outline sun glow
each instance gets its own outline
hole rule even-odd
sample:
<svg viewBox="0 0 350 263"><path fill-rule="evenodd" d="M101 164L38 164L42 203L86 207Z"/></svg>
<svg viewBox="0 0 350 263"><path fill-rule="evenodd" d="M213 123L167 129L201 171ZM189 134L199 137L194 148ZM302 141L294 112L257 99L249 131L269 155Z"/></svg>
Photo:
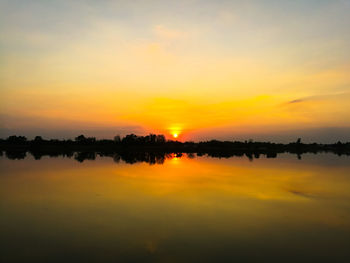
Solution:
<svg viewBox="0 0 350 263"><path fill-rule="evenodd" d="M178 139L180 136L183 130L183 127L179 125L173 125L172 127L168 128L169 136L170 134L173 139Z"/></svg>

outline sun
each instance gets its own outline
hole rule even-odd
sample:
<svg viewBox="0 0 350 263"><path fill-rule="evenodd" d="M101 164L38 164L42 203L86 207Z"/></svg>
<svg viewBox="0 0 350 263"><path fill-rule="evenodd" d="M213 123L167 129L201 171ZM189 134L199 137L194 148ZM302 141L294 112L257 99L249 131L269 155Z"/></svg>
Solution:
<svg viewBox="0 0 350 263"><path fill-rule="evenodd" d="M183 131L182 127L179 125L174 125L168 128L168 134L174 139L178 139L180 138Z"/></svg>

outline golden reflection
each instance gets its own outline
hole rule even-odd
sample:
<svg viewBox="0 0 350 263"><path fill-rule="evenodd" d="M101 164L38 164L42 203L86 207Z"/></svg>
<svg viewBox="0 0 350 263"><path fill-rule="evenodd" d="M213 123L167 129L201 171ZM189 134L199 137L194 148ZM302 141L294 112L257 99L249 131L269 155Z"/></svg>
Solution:
<svg viewBox="0 0 350 263"><path fill-rule="evenodd" d="M107 199L116 201L122 199L132 207L134 198L149 199L155 198L153 202L160 196L171 202L180 202L185 207L189 206L188 200L194 200L199 207L209 202L223 208L231 210L233 202L238 205L244 199L265 201L272 200L290 203L304 203L309 205L313 202L322 202L331 196L333 200L350 200L350 180L343 176L346 172L345 167L335 167L315 166L295 161L260 159L251 163L246 159L241 158L221 159L215 159L200 157L193 159L180 153L168 155L163 165L151 165L144 163L139 163L132 165L121 163L117 165L110 160L101 160L94 162L85 162L79 165L72 160L63 160L57 161L49 160L41 161L43 165L38 169L34 166L26 168L22 163L22 169L16 169L16 177L1 177L2 185L8 185L2 191L12 197L12 201L24 198L27 200L36 199L37 195L45 189L49 197L61 199L68 205L73 205L76 200L84 202L88 199L95 200L95 196L89 196L90 192L98 193ZM251 210L255 207L258 201L252 201ZM133 193L133 197L128 196L129 191ZM35 169L35 172L27 172L31 169ZM330 211L335 209L329 206ZM19 180L21 184L16 185Z"/></svg>
<svg viewBox="0 0 350 263"><path fill-rule="evenodd" d="M252 242L269 238L266 242L274 242L278 247L279 241L270 239L270 233L279 233L290 242L296 229L302 234L311 231L321 233L325 240L337 229L343 232L350 229L350 180L349 176L350 167L346 162L330 165L320 162L299 161L295 159L260 159L250 162L245 158L216 159L180 154L172 154L167 156L163 165L150 165L146 163L127 164L123 162L117 164L110 158L99 158L95 161L80 163L67 159L52 159L13 161L1 159L0 187L2 211L2 224L9 225L2 234L7 237L20 236L29 229L38 229L36 235L42 235L44 241L48 233L62 232L67 239L63 242L73 246L79 242L87 247L95 242L114 251L118 249L134 254L143 251L148 254L156 254L171 248L168 241L180 242L191 240L190 246L211 240L219 242L221 237L229 237L239 242L248 238ZM296 243L304 242L303 238Z"/></svg>

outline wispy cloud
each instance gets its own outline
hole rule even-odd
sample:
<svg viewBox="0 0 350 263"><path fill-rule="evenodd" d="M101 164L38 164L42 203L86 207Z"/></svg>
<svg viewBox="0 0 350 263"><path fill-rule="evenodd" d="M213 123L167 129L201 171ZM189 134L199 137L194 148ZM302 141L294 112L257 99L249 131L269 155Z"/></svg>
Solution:
<svg viewBox="0 0 350 263"><path fill-rule="evenodd" d="M290 190L287 192L291 192L290 193L301 197L308 198L314 198L315 196L309 193L303 192L304 191L294 190Z"/></svg>
<svg viewBox="0 0 350 263"><path fill-rule="evenodd" d="M350 93L348 92L343 92L339 93L325 94L320 95L308 96L291 100L286 102L285 104L293 104L302 103L308 101L313 101L328 100L332 100L339 97L342 98L350 96Z"/></svg>
<svg viewBox="0 0 350 263"><path fill-rule="evenodd" d="M296 100L292 100L287 103L291 104L296 103L300 103L304 101L304 99L294 99Z"/></svg>

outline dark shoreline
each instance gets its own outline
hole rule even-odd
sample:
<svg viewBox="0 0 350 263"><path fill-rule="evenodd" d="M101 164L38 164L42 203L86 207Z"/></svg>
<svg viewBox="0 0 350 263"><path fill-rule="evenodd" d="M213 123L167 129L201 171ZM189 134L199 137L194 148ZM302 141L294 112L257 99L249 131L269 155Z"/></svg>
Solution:
<svg viewBox="0 0 350 263"><path fill-rule="evenodd" d="M350 156L350 143L320 144L315 143L309 144L301 143L300 138L296 142L285 144L265 142L244 141L246 142L219 141L215 140L195 143L193 142L166 141L164 136L160 135L139 136L133 135L128 135L122 139L118 138L114 140L97 140L94 138L87 138L83 136L78 136L75 141L69 140L45 140L38 136L33 140L28 140L22 136L12 136L5 140L0 140L0 155L4 152L7 157L11 159L23 159L29 152L35 159L39 159L44 156L49 156L53 157L58 156L74 157L77 161L92 160L99 156L108 156L112 157L116 160L121 159L129 163L139 162L140 161L152 163L161 163L167 158L174 154L180 158L183 153L200 156L205 155L212 157L226 158L236 156L245 156L252 160L264 155L268 158L276 158L278 154L285 153L296 154L299 160L304 153L320 153L324 152L333 154Z"/></svg>

